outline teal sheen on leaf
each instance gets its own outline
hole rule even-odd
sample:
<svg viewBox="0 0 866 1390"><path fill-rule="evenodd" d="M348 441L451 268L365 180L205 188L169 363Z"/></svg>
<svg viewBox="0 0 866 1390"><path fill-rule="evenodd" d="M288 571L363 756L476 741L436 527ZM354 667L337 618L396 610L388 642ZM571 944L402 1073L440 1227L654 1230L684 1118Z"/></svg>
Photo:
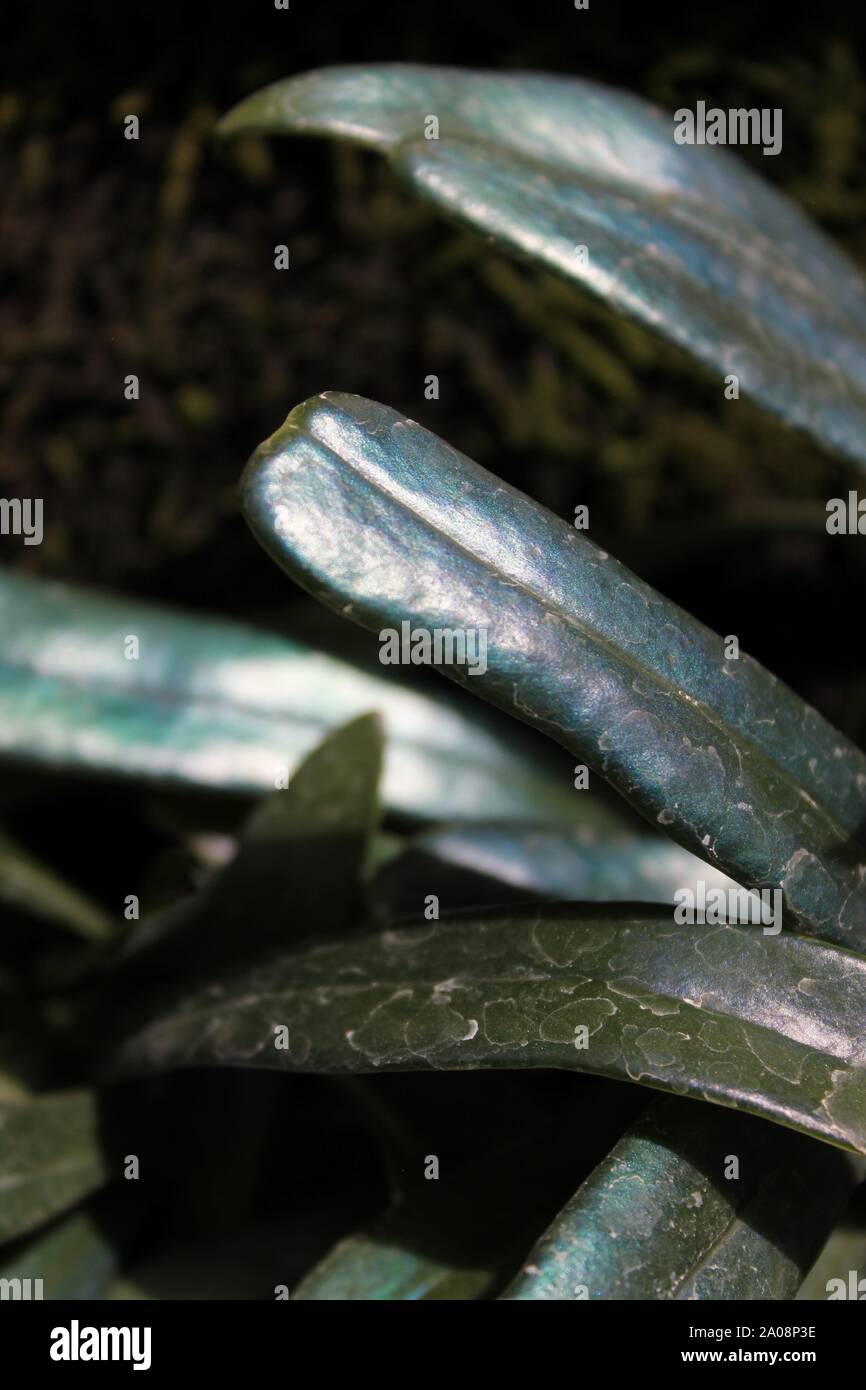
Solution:
<svg viewBox="0 0 866 1390"><path fill-rule="evenodd" d="M582 827L570 833L546 826L478 823L437 827L418 835L380 868L370 889L375 910L384 917L410 916L429 892L437 895L443 912L494 902L539 899L559 901L614 901L674 903L679 889L695 892L698 879L708 888L727 890L737 887L732 880L662 836L600 835Z"/></svg>
<svg viewBox="0 0 866 1390"><path fill-rule="evenodd" d="M370 710L383 713L388 747L383 792L387 808L423 818L487 816L492 804L504 818L538 816L562 825L580 816L580 801L571 788L568 759L547 769L480 722L470 707L464 715L386 678L292 640L235 623L44 582L0 571L0 758L65 773L112 775L177 787L256 794L270 790L312 750L328 730ZM129 635L138 638L137 659L127 659Z"/></svg>
<svg viewBox="0 0 866 1390"><path fill-rule="evenodd" d="M316 598L369 629L471 630L487 634L484 672L452 662L438 669L470 691L552 737L600 774L655 826L745 887L783 890L785 924L847 945L866 944L866 848L866 756L750 657L728 658L723 640L648 586L582 534L412 421L385 406L353 396L327 392L296 408L249 462L242 482L243 508L254 534L273 559Z"/></svg>
<svg viewBox="0 0 866 1390"><path fill-rule="evenodd" d="M775 1300L792 1298L866 1168L864 1161L751 1117L703 1109L699 1115L688 1102L670 1098L656 1101L585 1182L528 1256L523 1269L502 1296L508 1300L572 1300L576 1298L626 1300Z"/></svg>
<svg viewBox="0 0 866 1390"><path fill-rule="evenodd" d="M401 179L444 212L493 239L508 250L564 276L682 347L721 378L734 373L743 391L832 449L866 464L866 283L858 270L800 209L737 156L713 146L676 143L674 117L630 94L574 78L519 72L500 73L394 63L326 68L276 83L246 99L221 121L221 133L317 134L353 141L384 153ZM763 163L772 177L772 157Z"/></svg>

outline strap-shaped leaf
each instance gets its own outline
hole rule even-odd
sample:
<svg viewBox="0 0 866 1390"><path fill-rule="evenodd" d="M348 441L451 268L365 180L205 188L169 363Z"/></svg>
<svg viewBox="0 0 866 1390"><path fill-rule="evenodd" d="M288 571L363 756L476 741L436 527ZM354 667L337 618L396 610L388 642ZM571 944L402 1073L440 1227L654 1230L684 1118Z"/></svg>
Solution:
<svg viewBox="0 0 866 1390"><path fill-rule="evenodd" d="M402 851L392 857L380 868L370 888L374 910L383 917L408 917L422 909L427 894L436 894L442 912L495 903L541 899L560 901L610 901L674 903L676 891L685 888L697 893L697 881L724 891L737 887L734 882L662 836L600 836L581 828L570 833L552 827L477 823L468 825L441 826L413 837Z"/></svg>
<svg viewBox="0 0 866 1390"><path fill-rule="evenodd" d="M102 1184L107 1176L100 1144L96 1098L90 1091L75 1090L20 1100L0 1098L0 1243L31 1230L75 1203Z"/></svg>
<svg viewBox="0 0 866 1390"><path fill-rule="evenodd" d="M573 821L581 810L568 778L568 764L547 771L477 719L439 706L436 701L297 642L226 621L198 617L135 601L101 596L7 572L0 574L0 757L70 772L123 776L162 784L258 794L273 789L284 770L292 771L328 730L372 709L385 718L388 747L383 793L389 808L427 818L484 816L493 802L505 817L535 815L561 823ZM138 659L127 659L127 637L138 638Z"/></svg>
<svg viewBox="0 0 866 1390"><path fill-rule="evenodd" d="M551 268L673 341L720 375L736 374L743 391L835 450L866 462L866 283L855 267L796 206L730 152L700 144L678 144L673 117L626 93L587 81L528 73L499 73L397 64L327 68L277 83L241 102L222 122L223 133L323 134L377 148L424 198L522 257Z"/></svg>
<svg viewBox="0 0 866 1390"><path fill-rule="evenodd" d="M788 924L842 943L866 942L866 850L854 840L866 827L866 756L751 658L728 659L723 640L663 598L587 538L429 433L384 405L329 392L298 407L252 458L243 478L243 504L253 532L272 557L317 598L370 629L472 630L486 636L485 668L442 664L444 674L557 740L595 768L646 817L695 855L712 863L744 886L782 888Z"/></svg>
<svg viewBox="0 0 866 1390"><path fill-rule="evenodd" d="M581 1187L529 1255L520 1273L502 1296L510 1300L569 1300L577 1298L627 1300L774 1300L792 1298L854 1188L864 1175L864 1161L749 1117L694 1107L683 1101L668 1099L655 1102Z"/></svg>
<svg viewBox="0 0 866 1390"><path fill-rule="evenodd" d="M122 1073L211 1063L318 1072L537 1067L569 1067L720 1102L764 1116L866 1154L866 957L790 932L770 937L751 927L676 927L667 909L613 907L569 906L486 914L308 946L183 993L149 1012L149 1017L120 1047L117 1065Z"/></svg>

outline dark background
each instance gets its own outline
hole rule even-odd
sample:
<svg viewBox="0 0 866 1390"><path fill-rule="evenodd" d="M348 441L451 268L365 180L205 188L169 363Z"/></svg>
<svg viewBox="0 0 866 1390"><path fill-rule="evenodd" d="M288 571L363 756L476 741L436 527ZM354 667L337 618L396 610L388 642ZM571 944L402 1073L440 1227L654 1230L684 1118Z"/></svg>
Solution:
<svg viewBox="0 0 866 1390"><path fill-rule="evenodd" d="M824 501L857 482L854 472L742 401L732 406L686 359L569 288L491 252L482 240L454 229L396 185L377 156L315 140L246 140L221 148L211 137L216 118L251 90L291 73L334 62L396 59L582 74L639 92L671 110L702 98L715 105L782 105L785 143L776 159L747 148L739 155L801 201L854 258L866 265L863 14L840 6L666 6L596 0L582 13L568 0L539 4L338 4L299 0L278 13L270 0L196 6L149 3L21 6L7 21L0 103L2 222L0 226L0 494L44 497L47 535L41 548L3 537L1 560L46 574L247 616L273 613L291 600L284 578L258 553L237 513L235 484L247 456L298 401L325 388L357 392L398 407L564 515L589 502L592 536L716 629L730 633L849 732L863 737L864 660L854 634L866 584L858 539L826 538ZM132 371L142 379L139 403L123 401L123 378ZM122 117L132 111L142 120L139 142L124 140ZM292 271L273 270L273 246L291 245ZM422 382L430 371L440 376L441 399L425 402Z"/></svg>

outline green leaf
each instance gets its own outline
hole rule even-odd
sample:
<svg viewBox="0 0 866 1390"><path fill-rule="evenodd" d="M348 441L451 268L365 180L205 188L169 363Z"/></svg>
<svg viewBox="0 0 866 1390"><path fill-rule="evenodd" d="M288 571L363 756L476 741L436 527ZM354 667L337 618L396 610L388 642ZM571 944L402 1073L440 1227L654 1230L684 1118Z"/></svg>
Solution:
<svg viewBox="0 0 866 1390"><path fill-rule="evenodd" d="M99 942L109 940L112 934L112 925L103 909L0 830L0 900L11 906L19 907L75 932L89 940Z"/></svg>
<svg viewBox="0 0 866 1390"><path fill-rule="evenodd" d="M531 1252L521 1271L502 1296L507 1300L572 1300L578 1298L624 1300L775 1300L792 1298L833 1224L866 1169L862 1160L757 1120L669 1099L655 1102L585 1182ZM733 1176L731 1159L740 1165Z"/></svg>
<svg viewBox="0 0 866 1390"><path fill-rule="evenodd" d="M100 1146L97 1101L91 1091L79 1090L42 1095L26 1100L0 1098L0 1242L7 1241L37 1227L99 1187L106 1179L106 1169Z"/></svg>
<svg viewBox="0 0 866 1390"><path fill-rule="evenodd" d="M854 1151L866 1152L866 957L789 932L770 937L750 927L678 928L665 909L567 906L496 912L308 946L199 987L175 992L174 999L145 1009L146 1019L120 1045L115 1068L121 1072L214 1064L319 1072L538 1067L573 1068L703 1098L766 1116ZM290 1030L288 1050L275 1045L279 1024Z"/></svg>
<svg viewBox="0 0 866 1390"><path fill-rule="evenodd" d="M866 756L752 659L728 657L724 640L667 601L579 532L387 406L329 392L293 410L285 425L254 454L243 478L243 506L254 533L271 557L318 599L372 630L472 630L487 637L484 663L438 667L461 685L549 735L603 775L640 813L687 849L749 888L781 888L787 924L841 943L866 943L866 850L855 840L866 833Z"/></svg>
<svg viewBox="0 0 866 1390"><path fill-rule="evenodd" d="M378 821L378 790L383 754L381 722L376 714L361 717L332 734L303 761L285 789L273 793L256 807L242 828L235 858L199 893L144 921L128 941L126 955L139 967L144 954L149 969L170 978L183 975L205 957L211 966L237 956L247 959L268 948L287 945L314 923L316 932L341 930L363 916L362 875L370 836ZM132 986L138 988L138 967Z"/></svg>
<svg viewBox="0 0 866 1390"><path fill-rule="evenodd" d="M495 1268L457 1267L446 1259L420 1253L406 1244L405 1228L396 1216L387 1217L367 1231L345 1238L302 1282L291 1296L298 1301L373 1301L472 1300L481 1298L495 1280Z"/></svg>
<svg viewBox="0 0 866 1390"><path fill-rule="evenodd" d="M855 266L795 205L727 151L695 144L677 144L673 117L626 93L575 78L393 64L327 68L279 82L248 98L222 120L221 133L319 134L339 137L378 150L422 197L505 248L580 285L692 354L714 373L737 375L741 389L830 448L866 462L866 283ZM438 118L437 138L431 138L430 116Z"/></svg>
<svg viewBox="0 0 866 1390"><path fill-rule="evenodd" d="M725 890L736 887L732 881L662 836L599 836L581 827L570 834L549 826L482 824L441 826L413 837L402 852L386 860L370 888L375 911L383 917L408 916L422 908L427 894L437 895L442 913L487 904L542 898L561 901L613 901L674 903L676 890L687 888L694 892L697 881Z"/></svg>
<svg viewBox="0 0 866 1390"><path fill-rule="evenodd" d="M439 1078L411 1076L411 1093L426 1135L401 1136L399 1197L388 1211L356 1233L340 1240L291 1292L298 1301L346 1300L387 1301L477 1299L495 1296L510 1277L529 1242L559 1208L580 1174L586 1174L607 1150L635 1109L629 1088L612 1086L595 1077L513 1074ZM447 1102L431 1106L431 1082L448 1081ZM431 1148L437 1159L436 1178L427 1176ZM382 1079L364 1079L367 1089L381 1093ZM400 1108L405 1117L407 1083Z"/></svg>
<svg viewBox="0 0 866 1390"><path fill-rule="evenodd" d="M99 1299L117 1267L117 1254L106 1234L91 1213L85 1211L72 1214L35 1237L8 1260L0 1263L0 1279L42 1279L42 1297L46 1299Z"/></svg>
<svg viewBox="0 0 866 1390"><path fill-rule="evenodd" d="M291 640L237 624L42 582L11 572L0 574L0 759L71 773L113 775L162 785L254 794L274 789L283 770L292 771L329 730L371 709L383 713L388 742L383 794L387 808L426 818L486 816L492 804L503 817L539 816L554 823L569 823L580 813L565 760L543 768L529 743L524 751L469 710L462 712L364 669ZM126 658L128 636L138 637L138 660Z"/></svg>
<svg viewBox="0 0 866 1390"><path fill-rule="evenodd" d="M833 1292L838 1299L844 1289L844 1297L850 1297L852 1276L858 1288L858 1301L862 1301L866 1286L859 1282L866 1279L866 1186L861 1186L830 1236L820 1254L797 1293L797 1300L826 1301ZM829 1284L833 1279L842 1281L842 1288Z"/></svg>

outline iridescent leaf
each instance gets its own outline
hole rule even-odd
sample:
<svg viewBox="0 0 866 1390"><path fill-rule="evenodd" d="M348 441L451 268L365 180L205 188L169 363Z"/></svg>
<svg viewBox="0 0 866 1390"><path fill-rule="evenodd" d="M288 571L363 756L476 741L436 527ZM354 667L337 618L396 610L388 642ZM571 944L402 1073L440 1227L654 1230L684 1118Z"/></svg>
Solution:
<svg viewBox="0 0 866 1390"><path fill-rule="evenodd" d="M378 150L420 195L509 250L574 281L691 353L718 376L735 374L743 391L831 448L866 462L866 283L854 264L786 197L732 153L702 144L677 143L673 117L627 93L567 77L394 64L326 68L279 82L242 101L220 124L225 135L253 132L340 137Z"/></svg>
<svg viewBox="0 0 866 1390"><path fill-rule="evenodd" d="M383 795L389 808L424 818L485 816L493 803L504 817L538 815L557 823L571 823L582 807L572 794L567 762L544 769L529 745L524 753L469 711L462 713L385 678L291 640L222 620L180 613L133 600L105 597L8 572L0 574L0 758L60 771L120 776L160 784L256 794L272 789L330 729L372 709L383 713L388 743Z"/></svg>
<svg viewBox="0 0 866 1390"><path fill-rule="evenodd" d="M752 1118L668 1099L656 1102L588 1178L528 1256L523 1268L502 1297L508 1300L775 1300L792 1298L838 1214L866 1170L864 1161Z"/></svg>
<svg viewBox="0 0 866 1390"><path fill-rule="evenodd" d="M782 889L787 924L844 944L866 941L866 851L858 838L866 835L866 756L761 666L662 597L579 532L397 412L357 397L328 393L300 406L251 459L243 479L243 504L253 532L272 558L322 602L381 635L456 632L478 643L475 662L440 661L439 670L471 691L551 736L604 776L640 813L687 849L749 888Z"/></svg>

